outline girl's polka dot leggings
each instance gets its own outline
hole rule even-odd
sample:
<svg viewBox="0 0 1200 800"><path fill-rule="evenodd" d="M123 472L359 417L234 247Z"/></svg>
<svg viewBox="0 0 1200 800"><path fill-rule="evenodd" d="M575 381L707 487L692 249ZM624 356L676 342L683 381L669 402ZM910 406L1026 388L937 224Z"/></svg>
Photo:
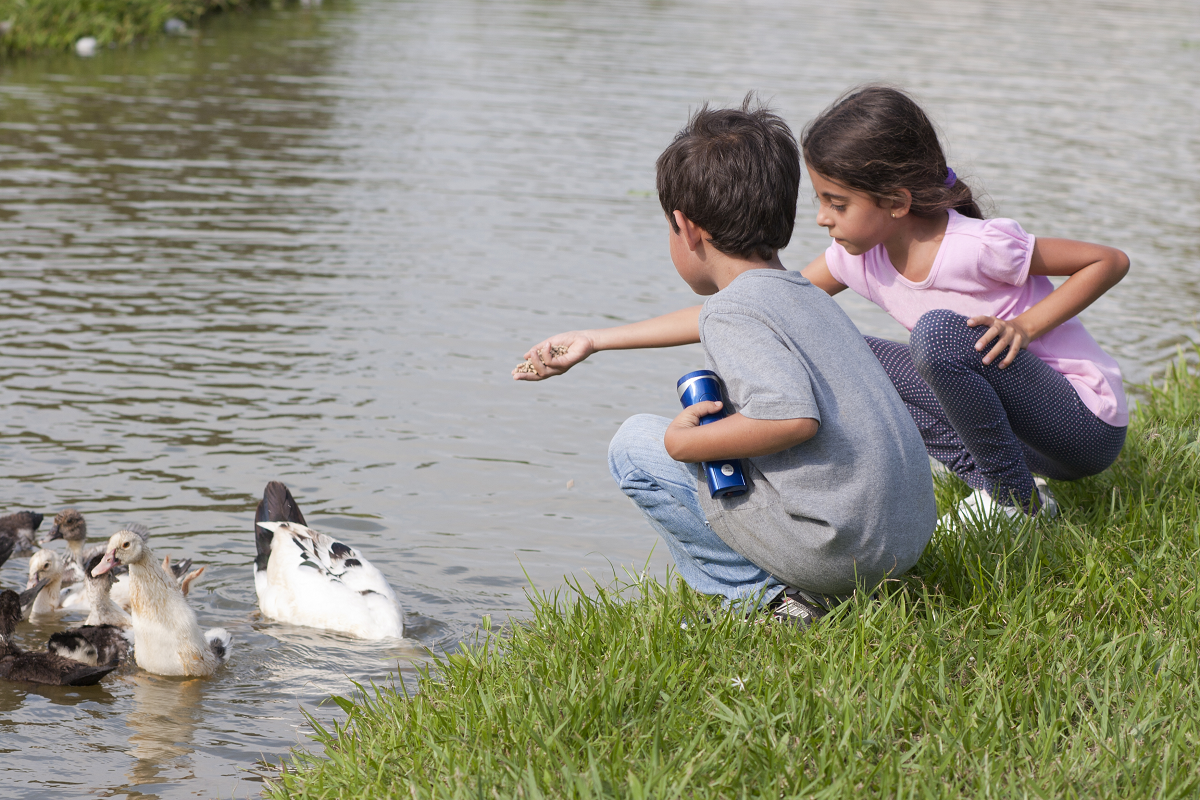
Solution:
<svg viewBox="0 0 1200 800"><path fill-rule="evenodd" d="M1056 480L1072 480L1098 473L1110 465L1121 451L1127 428L1111 426L1099 419L1082 402L1068 380L1026 349L1005 369L981 363L986 351L977 353L973 347L987 327L968 328L965 317L947 310L932 310L923 315L913 329L909 345L872 337L865 337L918 426L929 454L976 489L986 490L998 502L1030 508L1035 488L1031 472Z"/></svg>

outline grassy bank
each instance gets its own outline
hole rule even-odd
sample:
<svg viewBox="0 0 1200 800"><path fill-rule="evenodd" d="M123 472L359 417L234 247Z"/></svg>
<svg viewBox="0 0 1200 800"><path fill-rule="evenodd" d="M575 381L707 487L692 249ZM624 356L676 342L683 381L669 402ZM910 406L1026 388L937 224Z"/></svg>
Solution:
<svg viewBox="0 0 1200 800"><path fill-rule="evenodd" d="M690 797L1186 797L1200 793L1194 754L1200 745L1200 621L1200 376L1179 366L1143 396L1120 461L1099 477L1054 487L1064 511L1057 521L936 536L914 573L885 587L878 600L852 602L810 631L732 618L676 582L670 589L650 581L613 591L534 596L532 620L442 661L414 698L376 689L336 701L350 714L346 724L317 732L324 756L297 755L267 789L273 797ZM939 485L939 502L945 507L962 486Z"/></svg>
<svg viewBox="0 0 1200 800"><path fill-rule="evenodd" d="M174 18L191 25L207 14L257 4L266 4L266 0L0 0L0 56L9 57L43 51L70 50L81 37L94 37L101 48L110 44L125 45L134 41L163 35L166 20Z"/></svg>

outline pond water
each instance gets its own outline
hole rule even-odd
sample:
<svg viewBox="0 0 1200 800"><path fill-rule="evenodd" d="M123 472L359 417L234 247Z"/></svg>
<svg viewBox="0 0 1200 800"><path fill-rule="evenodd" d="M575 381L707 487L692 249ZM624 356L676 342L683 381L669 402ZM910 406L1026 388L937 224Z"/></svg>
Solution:
<svg viewBox="0 0 1200 800"><path fill-rule="evenodd" d="M253 796L262 787L254 765L306 742L303 709L328 722L338 714L323 698L387 676L472 637L482 615L525 615L525 592L643 570L665 576L667 555L606 473L605 444L623 419L639 411L675 414L674 378L702 364L698 349L602 355L549 384L514 384L508 374L528 345L559 330L630 322L696 302L667 260L665 225L654 195L654 159L699 102L731 104L755 88L798 129L850 85L880 78L915 91L944 130L955 170L1033 233L1112 243L1132 256L1131 275L1085 314L1085 322L1135 382L1151 377L1196 331L1200 310L1200 7L1190 0L1138 4L926 1L903 3L332 0L324 5L216 17L194 35L97 55L41 57L0 63L0 509L83 510L97 540L128 519L150 526L156 552L208 565L192 600L203 626L225 625L235 637L231 664L210 680L157 679L128 666L94 689L61 690L0 683L0 737L6 798ZM380 646L259 619L251 574L253 509L268 479L287 481L313 526L346 537L384 570L401 598L411 639ZM796 236L783 259L797 269L827 245L804 188ZM903 330L847 292L838 297L864 332L899 337ZM78 617L21 627L28 647ZM13 558L0 571L3 586L23 585L25 560Z"/></svg>

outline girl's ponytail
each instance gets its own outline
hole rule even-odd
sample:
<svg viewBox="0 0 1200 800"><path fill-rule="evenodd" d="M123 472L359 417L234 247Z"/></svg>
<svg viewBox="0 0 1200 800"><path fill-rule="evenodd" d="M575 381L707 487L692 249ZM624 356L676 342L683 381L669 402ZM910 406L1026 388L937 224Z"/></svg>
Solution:
<svg viewBox="0 0 1200 800"><path fill-rule="evenodd" d="M951 208L968 217L983 218L969 186L955 176L947 164L936 131L928 117L908 95L892 87L869 85L846 93L805 127L801 141L804 159L810 169L835 182L870 195L879 200L898 198L900 188L911 192L911 213L927 218Z"/></svg>

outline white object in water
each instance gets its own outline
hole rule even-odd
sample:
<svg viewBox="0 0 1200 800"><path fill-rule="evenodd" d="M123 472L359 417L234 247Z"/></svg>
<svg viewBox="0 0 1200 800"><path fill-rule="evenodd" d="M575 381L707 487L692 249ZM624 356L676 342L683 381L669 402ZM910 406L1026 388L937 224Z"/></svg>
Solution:
<svg viewBox="0 0 1200 800"><path fill-rule="evenodd" d="M139 667L154 674L172 676L210 676L229 658L231 638L226 629L218 628L202 631L174 576L162 566L138 533L123 529L110 538L105 555L90 574L98 578L120 564L128 565L131 588L131 617L134 640L134 658Z"/></svg>
<svg viewBox="0 0 1200 800"><path fill-rule="evenodd" d="M75 44L75 52L81 57L91 57L95 55L98 43L95 37L87 36L79 39Z"/></svg>
<svg viewBox="0 0 1200 800"><path fill-rule="evenodd" d="M268 484L256 515L256 545L258 553L255 563L254 575L260 610L265 617L283 622L334 631L372 640L403 637L402 613L394 593L383 574L354 548L307 527L291 494L281 482L273 481Z"/></svg>

